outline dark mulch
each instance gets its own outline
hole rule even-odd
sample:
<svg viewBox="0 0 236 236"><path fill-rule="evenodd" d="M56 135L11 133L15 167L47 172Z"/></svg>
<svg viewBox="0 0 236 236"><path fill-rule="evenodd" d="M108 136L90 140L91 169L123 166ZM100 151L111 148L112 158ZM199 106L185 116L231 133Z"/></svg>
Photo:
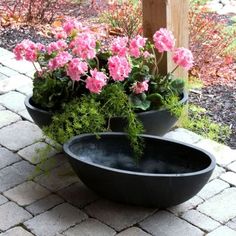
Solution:
<svg viewBox="0 0 236 236"><path fill-rule="evenodd" d="M206 109L207 113L211 118L214 121L218 123L228 125L231 129L232 133L230 137L226 140L226 144L230 146L231 148L236 149L236 82L233 86L221 85L219 84L211 86L205 87L201 90L201 94L193 93L189 93L189 98L190 102L200 106Z"/></svg>
<svg viewBox="0 0 236 236"><path fill-rule="evenodd" d="M207 114L215 121L230 126L232 130L232 134L230 138L226 140L226 144L232 148L236 149L236 81L234 80L229 86L222 84L213 85L209 85L201 90L201 95L194 93L190 93L190 102L203 107L207 109ZM53 40L44 36L38 33L37 34L38 30L36 30L32 27L28 26L23 26L16 28L8 28L0 29L0 47L10 50L14 48L16 44L20 42L24 39L30 39L35 42L47 43Z"/></svg>

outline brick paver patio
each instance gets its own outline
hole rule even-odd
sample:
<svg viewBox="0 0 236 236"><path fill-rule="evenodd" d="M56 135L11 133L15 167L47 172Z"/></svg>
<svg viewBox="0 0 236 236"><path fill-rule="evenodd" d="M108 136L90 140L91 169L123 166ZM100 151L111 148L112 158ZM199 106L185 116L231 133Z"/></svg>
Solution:
<svg viewBox="0 0 236 236"><path fill-rule="evenodd" d="M199 236L203 235L212 236L236 236L236 151L228 147L203 138L193 133L183 129L178 129L167 134L168 137L190 143L203 148L211 152L215 155L218 164L209 182L197 196L182 204L163 210L123 205L102 199L84 186L75 175L63 154L52 152L50 157L57 161L49 175L42 171L36 172L36 178L30 179L35 170L34 165L38 162L36 149L45 145L45 141L39 128L33 123L24 106L24 99L26 95L32 93L32 80L33 68L29 62L17 62L11 52L0 48L0 236L51 236L55 235L74 236L110 236L114 235L125 236L146 236L150 235L163 236Z"/></svg>

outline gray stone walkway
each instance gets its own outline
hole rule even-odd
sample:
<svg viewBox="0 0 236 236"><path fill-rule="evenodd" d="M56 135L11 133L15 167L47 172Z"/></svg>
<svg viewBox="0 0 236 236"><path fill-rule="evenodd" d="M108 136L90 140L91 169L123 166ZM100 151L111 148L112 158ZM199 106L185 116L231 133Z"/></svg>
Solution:
<svg viewBox="0 0 236 236"><path fill-rule="evenodd" d="M23 103L26 95L32 93L32 83L33 67L28 62L16 62L12 53L0 48L0 236L51 236L55 235L74 236L110 236L114 235L125 236L146 236L150 235L163 236L236 236L236 151L228 147L203 138L193 133L183 129L178 129L167 134L166 136L175 139L194 144L211 152L215 155L218 165L209 182L198 195L183 204L163 210L123 205L102 199L85 187L73 173L63 154L51 153L49 160L56 160L55 165L53 165L49 175L42 171L35 172L35 164L38 163L36 149L44 146L46 142L42 136L41 130L33 123L26 110ZM33 174L37 175L35 179L30 178ZM41 165L42 170L46 167Z"/></svg>

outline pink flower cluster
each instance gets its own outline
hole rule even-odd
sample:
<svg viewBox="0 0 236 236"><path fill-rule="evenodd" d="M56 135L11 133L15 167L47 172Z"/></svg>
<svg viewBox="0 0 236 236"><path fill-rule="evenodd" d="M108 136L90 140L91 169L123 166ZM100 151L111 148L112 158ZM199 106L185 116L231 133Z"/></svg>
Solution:
<svg viewBox="0 0 236 236"><path fill-rule="evenodd" d="M73 58L69 63L67 69L67 74L72 80L79 81L82 74L86 73L87 69L88 71L88 66L86 62L81 61L81 59L77 58Z"/></svg>
<svg viewBox="0 0 236 236"><path fill-rule="evenodd" d="M172 58L175 63L179 66L183 67L184 69L189 70L193 65L193 56L190 50L182 47L183 48L178 48L174 50L174 53Z"/></svg>
<svg viewBox="0 0 236 236"><path fill-rule="evenodd" d="M62 27L63 29L62 33L63 32L65 32L69 37L73 32L74 31L79 31L83 29L83 27L81 23L76 20L72 18L68 18L64 23Z"/></svg>
<svg viewBox="0 0 236 236"><path fill-rule="evenodd" d="M118 37L114 39L111 46L111 50L113 54L116 54L121 57L127 56L126 55L128 51L127 45L128 43L128 37Z"/></svg>
<svg viewBox="0 0 236 236"><path fill-rule="evenodd" d="M142 50L146 43L146 41L147 39L142 37L139 35L134 38L129 41L131 42L129 42L128 37L118 37L114 39L112 43L111 48L112 53L117 55L121 57L124 57L128 55L132 56L136 58L140 57L141 53L141 48ZM129 43L129 45L127 44Z"/></svg>
<svg viewBox="0 0 236 236"><path fill-rule="evenodd" d="M185 48L174 48L175 46L175 39L173 33L166 29L162 28L156 32L153 37L154 43L157 50L161 53L170 51L174 51L174 53L172 57L172 59L177 65L182 67L187 70L189 70L193 65L193 56L190 50L189 50Z"/></svg>
<svg viewBox="0 0 236 236"><path fill-rule="evenodd" d="M55 57L49 61L48 66L50 70L55 70L64 66L72 59L71 53L70 55L68 52L62 51L64 52L61 52Z"/></svg>
<svg viewBox="0 0 236 236"><path fill-rule="evenodd" d="M156 31L157 32L153 35L153 39L156 49L161 53L167 51L172 51L174 48L175 44L175 40L174 36L172 32L166 29L162 28L160 30Z"/></svg>
<svg viewBox="0 0 236 236"><path fill-rule="evenodd" d="M109 72L114 81L122 81L129 76L129 74L131 71L131 66L128 61L126 57L113 56L108 59L108 66Z"/></svg>
<svg viewBox="0 0 236 236"><path fill-rule="evenodd" d="M148 85L148 81L144 81L142 82L135 82L131 88L134 93L136 94L140 94L146 91L148 91L149 86Z"/></svg>
<svg viewBox="0 0 236 236"><path fill-rule="evenodd" d="M65 40L59 39L61 40L59 40L55 42L50 43L47 47L46 49L48 54L50 55L51 54L54 52L58 51L62 51L66 49L68 46Z"/></svg>
<svg viewBox="0 0 236 236"><path fill-rule="evenodd" d="M13 51L15 55L16 60L21 60L25 58L28 61L35 62L37 59L37 51L42 51L45 49L44 45L43 45L39 43L35 43L29 40L23 40L21 43L17 44Z"/></svg>
<svg viewBox="0 0 236 236"><path fill-rule="evenodd" d="M107 81L106 82L107 78L106 75L102 72L98 72L97 69L93 69L95 70L90 70L91 77L88 77L86 80L86 88L90 90L91 93L100 93L103 87L106 85Z"/></svg>
<svg viewBox="0 0 236 236"><path fill-rule="evenodd" d="M87 33L83 33L79 34L73 43L74 45L73 52L76 56L77 55L83 59L93 59L96 55L96 41L95 37L91 34Z"/></svg>
<svg viewBox="0 0 236 236"><path fill-rule="evenodd" d="M136 58L140 57L141 56L141 52L140 50L145 46L147 39L148 38L144 38L139 35L135 37L136 38L131 39L130 43L129 48L130 55Z"/></svg>

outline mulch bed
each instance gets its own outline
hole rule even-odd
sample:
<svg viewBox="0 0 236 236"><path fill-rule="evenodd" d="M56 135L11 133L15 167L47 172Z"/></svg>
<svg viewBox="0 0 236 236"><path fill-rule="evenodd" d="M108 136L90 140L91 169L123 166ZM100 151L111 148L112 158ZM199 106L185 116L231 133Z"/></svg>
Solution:
<svg viewBox="0 0 236 236"><path fill-rule="evenodd" d="M232 130L231 136L226 142L230 147L236 149L236 62L234 62L229 65L225 64L221 64L219 59L218 62L214 62L214 68L215 72L212 74L206 74L205 79L205 87L201 89L200 93L190 93L190 102L200 106L206 108L208 115L215 121L230 126ZM14 48L16 44L20 42L24 39L30 39L36 42L47 43L53 40L49 37L46 37L42 34L39 33L38 29L31 26L23 25L16 28L10 27L0 28L0 47L10 50ZM204 80L204 76L202 76L203 82Z"/></svg>

